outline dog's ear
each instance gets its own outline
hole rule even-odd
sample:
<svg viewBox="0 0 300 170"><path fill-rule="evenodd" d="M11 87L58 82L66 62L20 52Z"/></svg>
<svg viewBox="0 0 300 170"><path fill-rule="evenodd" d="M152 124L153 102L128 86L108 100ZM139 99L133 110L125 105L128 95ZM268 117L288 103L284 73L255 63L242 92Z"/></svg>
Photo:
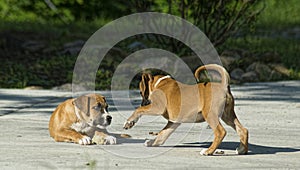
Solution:
<svg viewBox="0 0 300 170"><path fill-rule="evenodd" d="M152 83L153 79L153 76L152 75L147 73L143 73L142 78L142 79L139 84L140 92L140 93L142 97L142 101L141 106L144 106L150 104L149 96L150 92L149 87L149 83Z"/></svg>
<svg viewBox="0 0 300 170"><path fill-rule="evenodd" d="M74 100L74 103L77 108L81 111L83 112L88 116L90 116L90 112L91 104L94 103L95 103L95 99L93 97L83 96L85 95L81 96Z"/></svg>
<svg viewBox="0 0 300 170"><path fill-rule="evenodd" d="M154 81L153 80L153 76L151 74L147 73L143 73L142 75L142 79L140 85L140 90L146 92L144 91L148 90L149 81L150 82Z"/></svg>
<svg viewBox="0 0 300 170"><path fill-rule="evenodd" d="M149 80L150 82L153 81L153 76L151 74L147 73L143 73L142 76L142 81L146 84L147 83L148 84Z"/></svg>
<svg viewBox="0 0 300 170"><path fill-rule="evenodd" d="M106 103L106 98L104 97L102 97L105 103Z"/></svg>

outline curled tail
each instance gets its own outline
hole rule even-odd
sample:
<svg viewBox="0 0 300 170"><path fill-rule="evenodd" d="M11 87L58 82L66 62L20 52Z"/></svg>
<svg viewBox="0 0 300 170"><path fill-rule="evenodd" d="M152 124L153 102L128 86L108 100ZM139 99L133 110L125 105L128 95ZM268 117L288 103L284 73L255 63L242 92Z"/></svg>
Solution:
<svg viewBox="0 0 300 170"><path fill-rule="evenodd" d="M211 70L216 71L221 75L221 82L224 87L227 88L228 85L229 87L230 77L228 73L225 68L219 65L215 64L207 64L209 65L204 65L197 68L194 74L194 75L198 83L199 81L199 75L203 70L207 70L207 71Z"/></svg>

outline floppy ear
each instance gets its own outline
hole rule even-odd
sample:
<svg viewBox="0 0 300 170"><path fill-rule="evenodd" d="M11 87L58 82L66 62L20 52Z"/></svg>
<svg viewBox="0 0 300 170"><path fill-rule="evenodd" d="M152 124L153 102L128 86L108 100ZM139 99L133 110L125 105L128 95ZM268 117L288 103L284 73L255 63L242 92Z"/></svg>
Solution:
<svg viewBox="0 0 300 170"><path fill-rule="evenodd" d="M149 82L150 84L153 80L153 76L151 74L147 73L143 73L142 78L140 85L140 90L143 91L143 96L144 94L143 98L144 97L147 99L149 95Z"/></svg>
<svg viewBox="0 0 300 170"><path fill-rule="evenodd" d="M153 76L151 74L147 73L143 73L142 76L142 82L146 85L148 85L149 80L150 82L153 81Z"/></svg>
<svg viewBox="0 0 300 170"><path fill-rule="evenodd" d="M106 99L107 98L103 97L104 102L106 103Z"/></svg>
<svg viewBox="0 0 300 170"><path fill-rule="evenodd" d="M143 90L145 92L147 90L148 86L151 76L151 75L147 73L143 73L142 75L142 79L140 85L140 90Z"/></svg>
<svg viewBox="0 0 300 170"><path fill-rule="evenodd" d="M151 74L147 73L144 74L144 75L148 82L150 81L151 83L153 80L153 76Z"/></svg>
<svg viewBox="0 0 300 170"><path fill-rule="evenodd" d="M88 116L90 116L90 108L91 103L95 103L91 100L95 100L94 98L86 96L82 96L78 97L77 99L75 99L74 103L77 108L81 111L83 112Z"/></svg>

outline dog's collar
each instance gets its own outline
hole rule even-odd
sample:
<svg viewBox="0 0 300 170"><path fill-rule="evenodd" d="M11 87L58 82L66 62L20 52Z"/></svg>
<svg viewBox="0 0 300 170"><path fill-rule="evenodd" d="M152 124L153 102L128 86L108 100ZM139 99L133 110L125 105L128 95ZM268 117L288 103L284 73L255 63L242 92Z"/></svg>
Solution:
<svg viewBox="0 0 300 170"><path fill-rule="evenodd" d="M154 87L154 88L163 80L169 78L171 78L171 76L167 75L168 76L164 76L158 79L155 84Z"/></svg>

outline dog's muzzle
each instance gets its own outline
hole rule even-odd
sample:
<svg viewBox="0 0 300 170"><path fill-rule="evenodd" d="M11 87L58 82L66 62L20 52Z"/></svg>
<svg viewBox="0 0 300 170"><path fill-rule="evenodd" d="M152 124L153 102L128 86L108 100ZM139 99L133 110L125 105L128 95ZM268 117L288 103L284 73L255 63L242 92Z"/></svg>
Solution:
<svg viewBox="0 0 300 170"><path fill-rule="evenodd" d="M97 128L105 129L105 127L109 126L111 124L112 120L112 116L108 115L109 114L105 114L103 115L99 118L94 121L93 124L93 125L99 127Z"/></svg>

